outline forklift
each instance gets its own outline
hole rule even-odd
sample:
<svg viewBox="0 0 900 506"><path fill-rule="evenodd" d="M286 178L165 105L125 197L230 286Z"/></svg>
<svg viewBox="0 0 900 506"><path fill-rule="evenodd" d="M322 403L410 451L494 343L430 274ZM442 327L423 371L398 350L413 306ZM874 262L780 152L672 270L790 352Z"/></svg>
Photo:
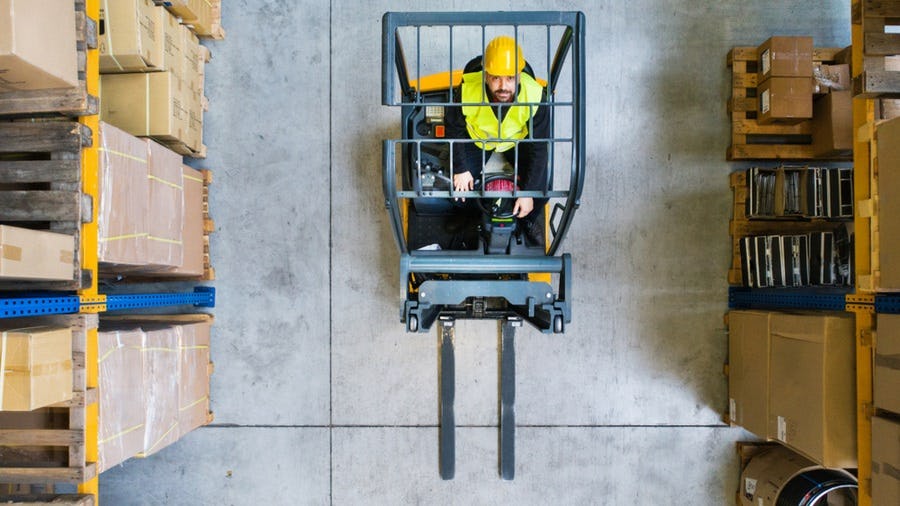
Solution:
<svg viewBox="0 0 900 506"><path fill-rule="evenodd" d="M494 320L498 325L500 348L500 400L499 475L506 480L514 479L515 393L514 331L526 322L544 333L562 334L571 319L572 261L570 254L562 252L562 244L579 205L584 183L585 147L584 16L581 12L387 12L382 18L382 105L400 107L402 137L383 142L383 193L391 227L400 253L400 319L410 333L427 333L436 324L439 344L439 469L442 479L452 479L455 471L454 366L455 321L463 319ZM453 177L460 172L452 155L454 144L478 141L447 137L446 120L452 109L464 106L498 106L492 102L462 103L458 92L465 72L480 65L487 40L498 33L512 38L525 55L525 71L545 88L543 101L522 105L549 108L550 137L513 139L497 137L486 141L514 143L516 151L525 143L543 142L548 148L548 170L543 190L519 189L518 154L511 163L484 150L482 173L470 191L455 190ZM545 230L539 242L529 241L512 212L516 199L527 196L547 204L536 211Z"/></svg>

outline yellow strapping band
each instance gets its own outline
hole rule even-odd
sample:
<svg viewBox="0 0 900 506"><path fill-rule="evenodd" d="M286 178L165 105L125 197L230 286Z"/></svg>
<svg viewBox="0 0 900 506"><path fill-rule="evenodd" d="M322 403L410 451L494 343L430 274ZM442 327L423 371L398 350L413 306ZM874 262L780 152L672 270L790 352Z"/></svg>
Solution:
<svg viewBox="0 0 900 506"><path fill-rule="evenodd" d="M148 347L150 348L145 347L140 351L155 351L172 352L176 352L179 350L175 349L158 347Z"/></svg>
<svg viewBox="0 0 900 506"><path fill-rule="evenodd" d="M170 244L174 244L181 245L183 241L163 238L150 235L147 235L148 239L153 241L165 243Z"/></svg>
<svg viewBox="0 0 900 506"><path fill-rule="evenodd" d="M129 234L117 236L113 236L105 238L99 238L99 242L105 242L121 240L136 238L146 237L150 234L146 233L139 233L137 234Z"/></svg>
<svg viewBox="0 0 900 506"><path fill-rule="evenodd" d="M148 448L146 452L142 452L138 454L138 457L145 457L147 452L149 452L152 452L170 433L178 427L178 423L176 421L170 428L170 429L165 432L150 448Z"/></svg>
<svg viewBox="0 0 900 506"><path fill-rule="evenodd" d="M207 349L210 347L207 345L193 345L191 346L181 346L182 351L183 350L200 349Z"/></svg>
<svg viewBox="0 0 900 506"><path fill-rule="evenodd" d="M194 181L200 183L204 182L203 181L203 179L187 175L183 175L183 178L187 180Z"/></svg>
<svg viewBox="0 0 900 506"><path fill-rule="evenodd" d="M97 444L104 444L121 437L144 427L144 424L139 424L118 433L105 439L99 440Z"/></svg>
<svg viewBox="0 0 900 506"><path fill-rule="evenodd" d="M209 396L204 396L202 397L196 401L186 406L179 408L179 411L184 411L189 409L207 400Z"/></svg>
<svg viewBox="0 0 900 506"><path fill-rule="evenodd" d="M103 147L99 147L97 151L105 152L126 158L146 164L147 162L146 158L142 158L126 153L110 149Z"/></svg>
<svg viewBox="0 0 900 506"><path fill-rule="evenodd" d="M148 179L160 182L167 185L177 189L182 190L183 188L182 186L177 184L158 177L153 175L148 175Z"/></svg>

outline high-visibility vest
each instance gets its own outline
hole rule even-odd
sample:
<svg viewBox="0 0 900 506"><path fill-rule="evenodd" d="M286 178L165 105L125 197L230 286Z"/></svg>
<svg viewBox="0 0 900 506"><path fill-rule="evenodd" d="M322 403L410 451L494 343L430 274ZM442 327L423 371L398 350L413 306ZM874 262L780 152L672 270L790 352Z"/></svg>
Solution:
<svg viewBox="0 0 900 506"><path fill-rule="evenodd" d="M528 134L528 123L533 114L537 113L538 105L516 105L510 106L502 122L498 122L493 106L464 105L462 109L470 137L474 140L499 139L524 139ZM479 71L464 74L461 89L461 103L488 103L489 98L484 87L483 72ZM519 73L519 91L516 101L520 103L536 103L541 101L543 90L542 86L526 73ZM475 142L482 149L503 152L513 148L515 142L493 142Z"/></svg>

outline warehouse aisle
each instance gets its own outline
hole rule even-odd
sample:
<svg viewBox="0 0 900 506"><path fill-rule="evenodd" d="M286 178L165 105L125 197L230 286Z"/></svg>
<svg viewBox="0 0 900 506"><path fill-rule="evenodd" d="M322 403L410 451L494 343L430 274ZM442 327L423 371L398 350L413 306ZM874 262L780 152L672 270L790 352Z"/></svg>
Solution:
<svg viewBox="0 0 900 506"><path fill-rule="evenodd" d="M484 3L460 0L447 3L378 0L361 9L348 0L233 0L224 4L225 41L208 44L214 57L207 67L206 161L193 165L216 171L210 206L219 228L211 238L218 295L212 350L216 365L211 394L216 421L149 459L132 460L101 475L101 500L108 504L664 504L721 505L732 499L738 473L734 442L749 435L721 424L726 403L724 315L730 257L728 172L741 166L724 162L730 133L725 105L731 89L724 56L733 45L754 45L771 35L813 34L816 46L849 45L849 5L846 0L718 3L700 13L691 1L501 3L493 8L581 9L587 16L588 174L582 206L565 245L575 258L574 317L564 336L546 336L529 329L519 333L517 348L517 475L513 483L497 478L497 337L493 323L464 321L457 326L457 475L455 481L441 482L437 470L437 352L435 335L408 335L399 321L398 259L380 194L381 139L399 136L399 111L380 105L380 18L385 10L484 9Z"/></svg>

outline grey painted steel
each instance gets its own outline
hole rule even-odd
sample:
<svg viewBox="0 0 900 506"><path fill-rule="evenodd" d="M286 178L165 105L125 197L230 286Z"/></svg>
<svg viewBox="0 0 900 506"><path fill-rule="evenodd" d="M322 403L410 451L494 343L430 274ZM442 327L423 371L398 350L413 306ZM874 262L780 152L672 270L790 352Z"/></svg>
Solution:
<svg viewBox="0 0 900 506"><path fill-rule="evenodd" d="M500 461L500 477L505 480L512 480L515 476L515 337L515 328L522 326L522 320L517 318L509 318L500 322L500 414L500 435L499 439Z"/></svg>
<svg viewBox="0 0 900 506"><path fill-rule="evenodd" d="M440 413L439 442L439 468L441 478L445 480L453 479L455 474L455 417L454 413L455 391L455 363L454 342L455 334L453 317L442 317L438 330L438 336L440 348L440 360L439 364L440 374L439 393L440 397L439 406Z"/></svg>
<svg viewBox="0 0 900 506"><path fill-rule="evenodd" d="M401 257L401 263L408 272L429 273L456 273L497 274L516 273L543 272L558 273L562 271L564 263L563 257L523 256L480 256L476 257L439 254L415 254Z"/></svg>
<svg viewBox="0 0 900 506"><path fill-rule="evenodd" d="M552 303L555 296L550 285L543 282L531 282L523 280L508 280L492 282L463 280L445 281L428 280L419 287L419 305L440 304L461 304L469 297L476 295L480 297L502 297L512 304L531 306Z"/></svg>

